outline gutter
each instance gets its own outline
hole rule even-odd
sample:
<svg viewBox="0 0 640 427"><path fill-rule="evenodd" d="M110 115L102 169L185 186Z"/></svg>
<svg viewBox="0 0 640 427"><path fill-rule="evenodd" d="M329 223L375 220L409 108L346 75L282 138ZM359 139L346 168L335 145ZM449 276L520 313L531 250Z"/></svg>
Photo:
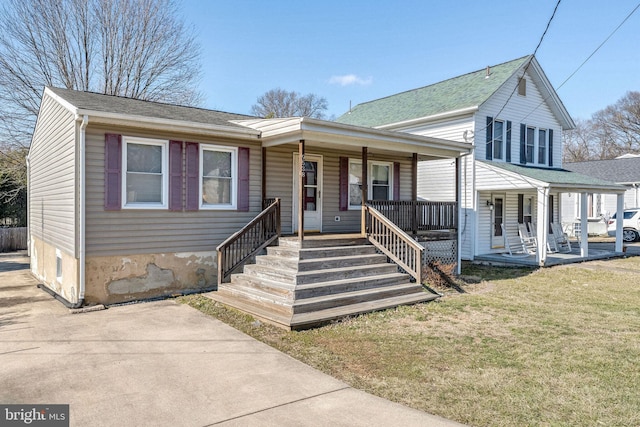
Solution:
<svg viewBox="0 0 640 427"><path fill-rule="evenodd" d="M79 178L80 182L79 195L79 262L79 282L77 302L71 305L70 308L75 309L80 308L84 304L86 267L85 266L85 251L86 241L85 237L86 219L85 210L86 212L86 158L85 154L86 148L86 130L89 120L89 115L82 115L82 121L80 125L79 158Z"/></svg>

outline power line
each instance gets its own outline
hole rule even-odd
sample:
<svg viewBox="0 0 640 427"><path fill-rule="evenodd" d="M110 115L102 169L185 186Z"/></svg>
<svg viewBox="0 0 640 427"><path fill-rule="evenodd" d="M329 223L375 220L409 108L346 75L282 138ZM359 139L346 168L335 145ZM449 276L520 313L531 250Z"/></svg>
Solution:
<svg viewBox="0 0 640 427"><path fill-rule="evenodd" d="M541 36L533 53L527 63L524 69L523 75L526 75L527 72L535 55L540 47L555 16L559 6L562 0L558 0L555 6L552 14L547 23L544 31ZM492 126L496 120L506 107L516 91L518 87L517 83L516 85L507 99L498 112L494 117L490 124ZM489 125L488 125L478 131L481 132L487 129Z"/></svg>
<svg viewBox="0 0 640 427"><path fill-rule="evenodd" d="M555 90L557 91L562 87L593 57L626 22L640 7L640 2L634 8L615 28L591 53ZM539 103L531 112L521 119L522 122L526 119L551 97L551 93Z"/></svg>

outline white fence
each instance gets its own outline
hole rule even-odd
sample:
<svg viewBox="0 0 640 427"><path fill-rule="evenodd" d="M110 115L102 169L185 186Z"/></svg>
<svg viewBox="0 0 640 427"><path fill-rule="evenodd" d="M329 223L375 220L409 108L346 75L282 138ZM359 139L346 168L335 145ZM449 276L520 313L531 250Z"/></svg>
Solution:
<svg viewBox="0 0 640 427"><path fill-rule="evenodd" d="M27 227L16 227L14 228L0 228L0 252L8 252L27 249Z"/></svg>

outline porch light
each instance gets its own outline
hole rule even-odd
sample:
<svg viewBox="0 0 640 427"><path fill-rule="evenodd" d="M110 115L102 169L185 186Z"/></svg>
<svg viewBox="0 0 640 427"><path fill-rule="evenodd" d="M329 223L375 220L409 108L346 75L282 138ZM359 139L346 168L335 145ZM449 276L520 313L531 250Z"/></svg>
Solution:
<svg viewBox="0 0 640 427"><path fill-rule="evenodd" d="M494 205L492 201L488 200L487 199L486 204L492 212L493 208L494 210Z"/></svg>

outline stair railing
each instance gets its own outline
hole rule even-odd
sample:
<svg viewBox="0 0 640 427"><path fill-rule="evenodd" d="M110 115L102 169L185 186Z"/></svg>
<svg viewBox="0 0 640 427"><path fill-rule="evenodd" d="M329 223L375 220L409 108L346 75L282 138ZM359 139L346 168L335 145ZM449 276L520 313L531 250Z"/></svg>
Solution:
<svg viewBox="0 0 640 427"><path fill-rule="evenodd" d="M424 248L411 237L376 209L368 205L363 205L366 235L368 239L372 244L409 274L415 278L418 283L422 284L422 263Z"/></svg>
<svg viewBox="0 0 640 427"><path fill-rule="evenodd" d="M281 215L280 198L269 200L271 202L263 211L241 229L228 238L217 247L218 273L218 285L229 280L230 274L280 237L281 233Z"/></svg>

